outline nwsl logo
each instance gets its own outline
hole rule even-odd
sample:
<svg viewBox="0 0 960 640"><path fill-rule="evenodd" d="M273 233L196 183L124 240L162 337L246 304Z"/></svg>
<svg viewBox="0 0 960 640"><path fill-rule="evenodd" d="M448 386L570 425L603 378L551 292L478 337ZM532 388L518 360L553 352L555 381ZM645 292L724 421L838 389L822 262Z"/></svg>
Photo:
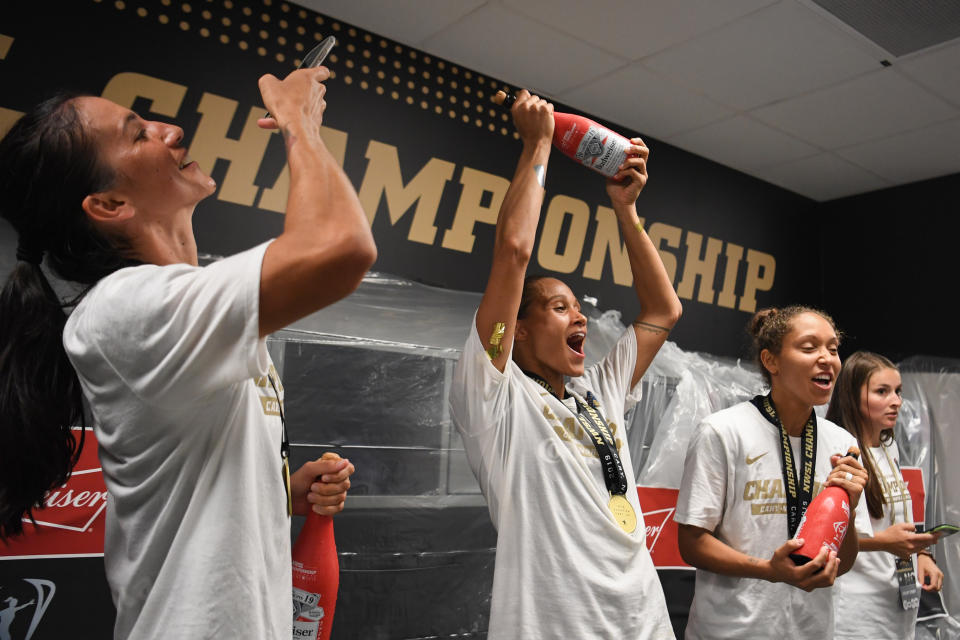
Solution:
<svg viewBox="0 0 960 640"><path fill-rule="evenodd" d="M56 585L51 580L27 578L22 580L30 587L25 587L21 584L11 590L9 586L0 586L0 640L31 640L53 598L56 591Z"/></svg>

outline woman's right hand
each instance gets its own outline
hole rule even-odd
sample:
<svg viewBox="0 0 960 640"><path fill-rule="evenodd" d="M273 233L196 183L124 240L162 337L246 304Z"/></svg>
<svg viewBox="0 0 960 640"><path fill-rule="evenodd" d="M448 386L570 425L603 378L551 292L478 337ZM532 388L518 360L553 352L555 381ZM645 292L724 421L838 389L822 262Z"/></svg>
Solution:
<svg viewBox="0 0 960 640"><path fill-rule="evenodd" d="M897 523L876 534L875 539L886 551L904 559L937 542L939 535L928 533L916 533L914 523Z"/></svg>
<svg viewBox="0 0 960 640"><path fill-rule="evenodd" d="M548 144L553 137L554 125L553 113L554 109L553 104L537 96L531 94L526 90L521 90L517 95L516 101L511 108L513 119L519 135L525 145L532 145L545 140Z"/></svg>
<svg viewBox="0 0 960 640"><path fill-rule="evenodd" d="M840 561L836 553L825 546L821 548L820 553L808 563L797 566L789 555L803 546L803 539L790 539L773 552L769 562L768 582L783 582L808 592L812 591L817 588L828 587L833 585L838 573Z"/></svg>
<svg viewBox="0 0 960 640"><path fill-rule="evenodd" d="M270 117L258 119L258 126L265 129L275 129L288 125L305 125L318 131L326 106L324 98L326 89L323 82L329 78L330 72L325 66L295 70L281 80L270 74L266 74L260 78L258 83L261 94Z"/></svg>

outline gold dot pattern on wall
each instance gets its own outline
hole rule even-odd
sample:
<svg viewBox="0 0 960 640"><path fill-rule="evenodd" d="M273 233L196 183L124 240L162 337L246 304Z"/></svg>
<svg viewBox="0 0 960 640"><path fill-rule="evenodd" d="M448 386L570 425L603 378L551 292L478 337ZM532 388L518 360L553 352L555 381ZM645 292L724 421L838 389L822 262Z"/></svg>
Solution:
<svg viewBox="0 0 960 640"><path fill-rule="evenodd" d="M129 11L156 24L233 48L244 55L253 55L275 62L290 70L299 65L303 54L331 33L337 36L338 46L326 61L332 79L438 117L445 117L469 127L502 136L520 137L513 131L508 112L491 104L489 97L499 89L512 90L504 84L459 66L281 0L91 0L117 11Z"/></svg>

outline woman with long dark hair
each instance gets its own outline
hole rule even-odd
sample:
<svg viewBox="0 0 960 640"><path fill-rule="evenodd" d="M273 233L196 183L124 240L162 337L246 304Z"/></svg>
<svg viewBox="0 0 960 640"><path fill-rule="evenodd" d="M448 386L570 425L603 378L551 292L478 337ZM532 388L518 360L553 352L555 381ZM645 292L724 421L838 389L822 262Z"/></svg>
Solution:
<svg viewBox="0 0 960 640"><path fill-rule="evenodd" d="M818 419L813 407L827 403L840 369L838 333L831 318L823 312L800 306L757 311L749 326L760 370L770 387L770 393L707 416L695 431L689 443L679 495L676 516L680 553L686 562L697 568L695 591L686 632L686 638L830 638L833 633L833 605L830 588L837 576L849 570L857 555L857 538L851 530L870 532L866 511L860 497L867 476L862 464L846 453L857 441L831 421ZM839 549L822 548L813 560L798 567L789 556L804 544L794 536L807 505L824 485L840 486L849 494L851 508L848 522L837 523L849 531Z"/></svg>
<svg viewBox="0 0 960 640"><path fill-rule="evenodd" d="M674 638L662 591L645 542L645 531L622 420L628 398L681 314L681 306L658 253L640 225L635 202L646 181L647 147L635 137L617 174L606 183L629 259L641 312L607 356L595 366L584 369L587 320L570 288L555 278L524 278L536 235L553 130L553 105L523 90L511 110L524 148L499 212L489 280L456 371L450 395L452 417L464 441L467 456L486 499L498 538L488 638Z"/></svg>
<svg viewBox="0 0 960 640"><path fill-rule="evenodd" d="M375 246L354 190L320 138L327 69L296 70L282 81L268 74L259 80L263 100L272 115L258 124L283 131L292 181L283 233L273 241L200 268L191 220L196 203L215 192L215 183L187 155L180 127L144 120L130 110L98 97L54 97L21 118L0 142L0 213L18 233L17 262L0 299L0 538L18 535L48 491L66 480L82 445L72 427L83 424L86 408L93 417L108 496L104 561L117 612L116 638L182 638L210 636L279 638L291 635L289 514L314 510L328 515L341 511L353 466L345 460L317 460L289 476L286 441L277 407L283 392L266 350L266 335L352 292L375 257ZM40 265L84 289L69 318Z"/></svg>
<svg viewBox="0 0 960 640"><path fill-rule="evenodd" d="M836 583L836 638L877 640L888 639L914 639L919 600L916 582L925 590L940 591L944 577L927 548L938 540L937 534L916 532L912 515L912 502L900 468L900 453L894 438L894 430L901 405L902 384L899 370L889 359L877 354L858 350L847 359L840 374L827 414L828 419L845 427L858 440L869 477L864 492L874 532L872 537L860 537L860 552L850 572ZM907 581L901 589L899 577Z"/></svg>

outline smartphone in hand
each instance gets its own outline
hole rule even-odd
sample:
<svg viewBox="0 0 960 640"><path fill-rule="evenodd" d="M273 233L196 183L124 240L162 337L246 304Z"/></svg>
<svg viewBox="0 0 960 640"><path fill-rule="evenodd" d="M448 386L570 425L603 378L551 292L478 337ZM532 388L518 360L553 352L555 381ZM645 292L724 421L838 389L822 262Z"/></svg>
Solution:
<svg viewBox="0 0 960 640"><path fill-rule="evenodd" d="M943 537L951 535L960 531L960 527L948 524L940 524L924 530L920 533L936 533Z"/></svg>

